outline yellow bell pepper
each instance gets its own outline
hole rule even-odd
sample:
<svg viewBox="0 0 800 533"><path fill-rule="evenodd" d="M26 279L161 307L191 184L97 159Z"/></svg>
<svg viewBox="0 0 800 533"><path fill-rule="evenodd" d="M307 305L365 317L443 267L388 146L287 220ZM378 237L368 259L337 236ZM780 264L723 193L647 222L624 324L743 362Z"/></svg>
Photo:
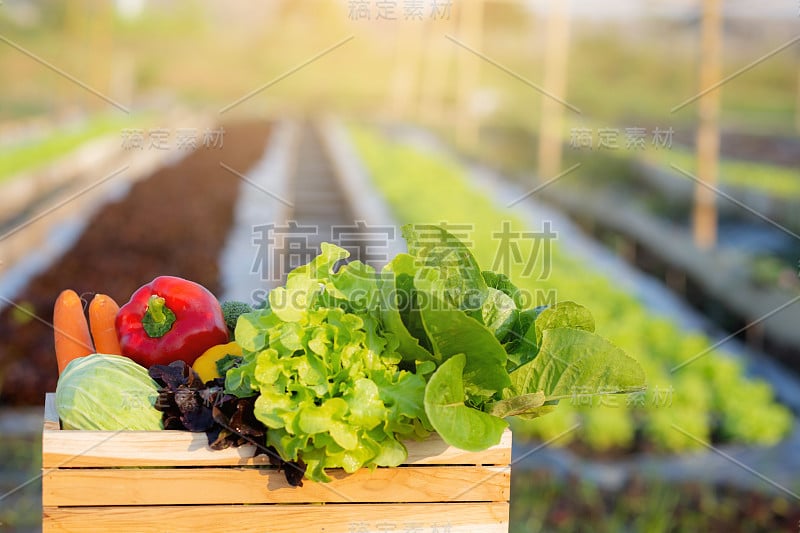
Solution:
<svg viewBox="0 0 800 533"><path fill-rule="evenodd" d="M205 351L201 356L196 359L192 366L193 370L197 373L204 383L216 378L223 377L218 373L217 362L228 355L237 356L242 356L242 348L234 341L229 343L214 346Z"/></svg>

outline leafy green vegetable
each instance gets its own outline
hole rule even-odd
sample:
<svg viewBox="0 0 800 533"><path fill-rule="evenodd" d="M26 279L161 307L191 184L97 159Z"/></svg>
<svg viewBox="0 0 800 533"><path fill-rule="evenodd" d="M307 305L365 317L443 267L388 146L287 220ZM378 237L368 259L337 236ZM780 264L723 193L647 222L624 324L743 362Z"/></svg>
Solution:
<svg viewBox="0 0 800 533"><path fill-rule="evenodd" d="M533 418L549 412L571 387L582 386L612 388L615 393L642 388L645 375L633 360L593 333L594 321L587 310L568 301L546 309L521 309L522 299L510 279L492 272L482 272L470 251L445 229L435 226L403 227L411 254L398 254L380 274L357 260L333 270L349 253L325 242L318 257L288 274L286 285L269 292L269 307L239 316L234 335L243 352L241 360L232 363L225 376L225 392L238 397L255 397L253 416L267 427L266 443L286 462L302 465L309 480L328 481L325 469L339 467L350 473L365 466L395 466L405 461L407 454L402 439L424 437L434 428L448 444L467 450L482 450L499 442L509 416Z"/></svg>
<svg viewBox="0 0 800 533"><path fill-rule="evenodd" d="M399 355L381 350L385 342L370 341L376 325L365 318L336 308L308 309L298 322L279 322L269 330L270 346L254 355L255 364L245 371L252 372L251 381L259 388L254 415L269 428L267 442L287 461L303 460L307 465L306 477L319 481L328 481L324 468L339 467L352 471L366 465L397 465L405 459L406 453L396 437L408 437L420 433L424 377L398 369ZM236 385L229 372L230 385Z"/></svg>
<svg viewBox="0 0 800 533"><path fill-rule="evenodd" d="M588 309L573 302L561 302L551 307L546 308L537 316L535 321L536 327L536 334L537 344L541 345L542 337L542 333L548 329L567 327L591 332L595 332L595 326L594 319Z"/></svg>
<svg viewBox="0 0 800 533"><path fill-rule="evenodd" d="M539 353L537 357L511 373L511 377L516 393L521 394L543 391L548 400L560 399L576 395L588 395L630 392L643 389L645 384L644 372L636 361L606 340L591 332L570 328L556 328L544 330Z"/></svg>
<svg viewBox="0 0 800 533"><path fill-rule="evenodd" d="M415 258L414 284L418 299L417 304L426 335L430 342L435 360L440 363L457 354L465 354L465 388L472 404L480 405L511 385L506 367L507 354L495 335L500 328L510 328L511 314L514 309L513 301L499 290L489 288L473 255L459 240L442 228L435 226L417 226L405 225L402 231ZM483 322L473 317L477 315Z"/></svg>
<svg viewBox="0 0 800 533"><path fill-rule="evenodd" d="M417 270L414 280L416 288L432 294L439 302L465 309L480 309L487 292L487 286L477 262L467 247L462 244L458 239L441 227L430 225L404 225L401 231L407 242L409 251L416 259L415 265Z"/></svg>
<svg viewBox="0 0 800 533"><path fill-rule="evenodd" d="M465 395L462 373L465 367L466 359L462 353L452 357L442 364L432 376L426 388L424 402L426 411L433 427L448 444L469 451L479 451L498 444L507 425L502 419L466 406L464 403Z"/></svg>
<svg viewBox="0 0 800 533"><path fill-rule="evenodd" d="M498 340L503 340L512 329L514 323L517 318L517 308L512 298L503 292L493 288L487 288L487 297L484 301L481 311L482 321L494 334Z"/></svg>
<svg viewBox="0 0 800 533"><path fill-rule="evenodd" d="M466 360L464 378L468 395L488 398L512 384L505 368L507 354L490 330L459 309L434 309L430 307L423 308L422 315L427 333L434 347L434 352L441 360L445 360L457 354L463 354Z"/></svg>
<svg viewBox="0 0 800 533"><path fill-rule="evenodd" d="M128 430L159 430L163 428L161 412L154 407L158 394L158 385L148 374L147 370L126 357L102 354L94 354L72 360L60 375L56 389L55 406L64 429L115 431Z"/></svg>
<svg viewBox="0 0 800 533"><path fill-rule="evenodd" d="M536 327L535 320L541 310L537 309L528 309L514 313L514 319L510 330L506 336L506 343L504 346L508 354L507 370L511 371L534 358L538 353L538 344L539 340L536 335Z"/></svg>
<svg viewBox="0 0 800 533"><path fill-rule="evenodd" d="M506 274L489 271L483 271L482 275L488 287L499 290L511 298L515 304L516 308L520 309L524 307L523 295L519 288L513 283Z"/></svg>
<svg viewBox="0 0 800 533"><path fill-rule="evenodd" d="M382 270L381 300L385 305L381 307L381 317L386 333L394 336L398 343L398 351L406 361L424 361L431 360L435 357L425 348L421 344L423 340L413 336L403 320L401 309L406 309L406 317L412 312L408 307L414 295L413 290L413 285L409 284L411 278L403 271L407 268L412 266L408 263L414 259L406 254L400 254ZM425 333L416 309L415 316L419 324L417 330ZM393 270L400 266L399 273ZM400 263L406 263L405 267Z"/></svg>
<svg viewBox="0 0 800 533"><path fill-rule="evenodd" d="M509 416L522 415L527 415L538 412L538 409L544 405L545 401L545 394L541 391L515 396L497 402L491 406L490 414L500 418L505 418Z"/></svg>
<svg viewBox="0 0 800 533"><path fill-rule="evenodd" d="M404 446L396 439L428 434L423 405L425 377L398 368L402 356L396 352L397 338L384 335L378 312L373 309L381 294L377 277L373 269L356 261L333 272L334 265L348 254L344 249L325 243L319 257L289 274L286 287L270 292L270 308L243 315L238 321L235 334L245 353L242 364L226 374L226 391L232 394L247 395L258 394L254 415L268 427L267 441L285 461L305 461L307 478L327 482L325 468L341 467L350 472L367 465L388 466L400 464L407 456Z"/></svg>
<svg viewBox="0 0 800 533"><path fill-rule="evenodd" d="M403 323L413 337L417 339L420 345L430 352L431 346L423 327L417 297L418 292L414 284L414 279L416 271L415 263L416 259L410 255L401 253L396 256L384 270L394 272L395 278L395 287L398 307Z"/></svg>

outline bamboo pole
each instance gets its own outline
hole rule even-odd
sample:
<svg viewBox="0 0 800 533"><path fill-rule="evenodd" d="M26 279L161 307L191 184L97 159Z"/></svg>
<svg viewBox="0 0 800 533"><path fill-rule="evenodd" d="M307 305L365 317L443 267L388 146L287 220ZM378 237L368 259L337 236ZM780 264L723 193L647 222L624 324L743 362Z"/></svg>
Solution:
<svg viewBox="0 0 800 533"><path fill-rule="evenodd" d="M569 37L569 0L563 0L549 3L546 36L543 87L551 95L564 101L566 91ZM562 156L563 138L562 134L565 106L548 95L542 95L538 158L538 179L544 181L557 175L560 171Z"/></svg>
<svg viewBox="0 0 800 533"><path fill-rule="evenodd" d="M89 44L88 54L90 65L89 79L92 85L103 94L108 93L110 86L113 48L112 43L113 22L114 18L113 3L100 0L92 0L89 4L88 15L90 19ZM88 108L97 111L102 111L107 107L107 103L99 99L94 95L87 93L87 100Z"/></svg>
<svg viewBox="0 0 800 533"><path fill-rule="evenodd" d="M441 127L445 122L445 111L446 103L448 71L450 67L452 44L446 41L444 36L452 32L450 20L429 20L426 25L426 54L424 58L419 114L422 120L435 127Z"/></svg>
<svg viewBox="0 0 800 533"><path fill-rule="evenodd" d="M795 122L796 130L800 133L800 67L798 70L797 83L796 99Z"/></svg>
<svg viewBox="0 0 800 533"><path fill-rule="evenodd" d="M85 2L75 1L64 3L64 48L67 52L68 59L66 63L72 74L80 78L86 75L83 63L77 59L85 57L86 49L84 38L86 27L84 13L87 7ZM81 88L62 79L58 79L55 83L55 87L59 95L64 95L61 99L62 110L70 110L76 107L80 107L85 91Z"/></svg>
<svg viewBox="0 0 800 533"><path fill-rule="evenodd" d="M479 82L480 68L480 59L465 50L459 51L457 66L458 78L457 94L458 98L458 107L456 124L457 128L456 137L458 143L463 146L472 147L478 145L480 125L472 107L473 96ZM473 49L482 50L484 0L470 0L459 3L459 16L458 25L460 38Z"/></svg>
<svg viewBox="0 0 800 533"><path fill-rule="evenodd" d="M392 97L393 119L398 120L407 120L411 118L411 114L417 110L416 100L419 94L419 82L423 49L422 42L422 23L417 21L407 22L398 24L395 67L392 84Z"/></svg>
<svg viewBox="0 0 800 533"><path fill-rule="evenodd" d="M698 177L702 182L695 185L693 220L693 232L696 246L702 249L712 248L717 242L717 216L715 187L717 182L719 150L719 115L720 89L717 88L703 95L698 102L699 123L697 134L697 169ZM722 0L703 0L700 77L700 90L704 90L717 82L721 75L721 8Z"/></svg>

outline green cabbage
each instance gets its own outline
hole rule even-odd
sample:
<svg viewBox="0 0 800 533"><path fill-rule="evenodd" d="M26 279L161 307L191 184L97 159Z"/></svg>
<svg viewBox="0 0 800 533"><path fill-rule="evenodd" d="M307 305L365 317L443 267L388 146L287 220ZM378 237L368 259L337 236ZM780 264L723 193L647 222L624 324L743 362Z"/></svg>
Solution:
<svg viewBox="0 0 800 533"><path fill-rule="evenodd" d="M71 361L59 378L56 393L56 407L63 429L96 430L163 430L162 413L154 408L154 403L158 396L158 385L148 374L147 370L126 357L101 354L94 354Z"/></svg>

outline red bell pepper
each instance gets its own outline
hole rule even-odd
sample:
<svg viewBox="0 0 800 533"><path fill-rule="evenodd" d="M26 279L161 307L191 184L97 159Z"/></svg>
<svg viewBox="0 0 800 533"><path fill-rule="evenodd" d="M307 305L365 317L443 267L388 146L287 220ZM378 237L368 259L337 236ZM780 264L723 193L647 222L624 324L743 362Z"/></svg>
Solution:
<svg viewBox="0 0 800 533"><path fill-rule="evenodd" d="M228 342L228 331L220 305L212 293L199 284L177 277L161 276L134 292L129 302L120 309L115 323L123 355L148 368L159 363L165 365L177 360L183 360L189 366L210 347Z"/></svg>

